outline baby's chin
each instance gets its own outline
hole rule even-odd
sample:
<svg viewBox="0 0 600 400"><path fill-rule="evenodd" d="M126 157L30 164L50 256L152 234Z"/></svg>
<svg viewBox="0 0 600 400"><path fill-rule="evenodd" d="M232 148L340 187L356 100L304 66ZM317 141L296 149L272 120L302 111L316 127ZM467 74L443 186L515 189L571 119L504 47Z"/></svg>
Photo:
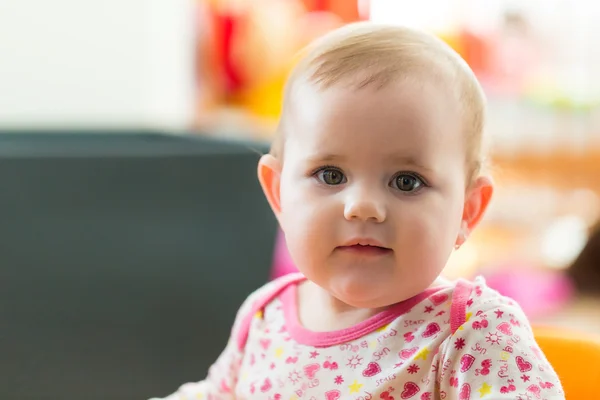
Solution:
<svg viewBox="0 0 600 400"><path fill-rule="evenodd" d="M336 282L331 282L329 290L332 295L339 300L348 305L357 308L382 309L393 305L408 299L418 294L411 291L405 290L402 286L394 282L387 281L379 282L376 279L370 278L371 282L365 282L365 279L349 279L347 277Z"/></svg>
<svg viewBox="0 0 600 400"><path fill-rule="evenodd" d="M395 277L374 276L360 277L345 276L330 281L327 290L336 298L340 301L352 307L359 308L383 309L390 306L400 303L417 295L427 289L430 285L424 282L420 285Z"/></svg>
<svg viewBox="0 0 600 400"><path fill-rule="evenodd" d="M363 296L363 297L343 295L333 294L337 299L345 304L350 307L358 309L384 310L391 306L395 304L395 302L391 302L384 298L379 297L379 298Z"/></svg>

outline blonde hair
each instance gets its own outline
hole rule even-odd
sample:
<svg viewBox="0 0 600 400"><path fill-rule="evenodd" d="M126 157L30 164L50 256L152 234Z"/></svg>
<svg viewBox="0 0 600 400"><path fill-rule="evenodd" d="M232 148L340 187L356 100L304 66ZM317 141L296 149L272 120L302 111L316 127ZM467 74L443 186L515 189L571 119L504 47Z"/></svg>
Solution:
<svg viewBox="0 0 600 400"><path fill-rule="evenodd" d="M289 76L284 93L282 117L271 148L271 155L283 159L283 152L286 110L289 106L291 93L295 85L301 81L316 85L322 90L344 82L358 89L373 85L379 88L384 87L390 83L409 78L421 78L438 83L449 84L461 106L468 147L467 161L471 178L480 174L485 161L483 134L485 114L485 96L475 76L464 60L444 42L432 35L421 31L405 27L381 25L368 22L359 22L334 30L313 42L299 54L299 60Z"/></svg>

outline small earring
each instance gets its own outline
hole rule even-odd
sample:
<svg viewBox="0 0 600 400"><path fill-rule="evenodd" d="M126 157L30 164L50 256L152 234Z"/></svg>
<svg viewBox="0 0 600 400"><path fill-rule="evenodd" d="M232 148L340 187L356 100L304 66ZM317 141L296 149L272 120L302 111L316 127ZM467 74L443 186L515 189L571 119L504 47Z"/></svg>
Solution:
<svg viewBox="0 0 600 400"><path fill-rule="evenodd" d="M468 236L467 231L467 226L465 222L463 221L461 225L461 229L460 229L456 244L454 245L455 250L458 250L466 241Z"/></svg>

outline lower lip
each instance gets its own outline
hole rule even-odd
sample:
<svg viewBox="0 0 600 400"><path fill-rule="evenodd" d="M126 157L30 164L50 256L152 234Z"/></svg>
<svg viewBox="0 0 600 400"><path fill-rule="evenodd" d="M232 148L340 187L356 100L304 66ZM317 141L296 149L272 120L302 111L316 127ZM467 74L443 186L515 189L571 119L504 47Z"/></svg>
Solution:
<svg viewBox="0 0 600 400"><path fill-rule="evenodd" d="M390 254L392 250L391 249L374 246L365 246L355 245L353 246L347 246L339 247L338 249L344 252L357 255L370 256L380 256Z"/></svg>

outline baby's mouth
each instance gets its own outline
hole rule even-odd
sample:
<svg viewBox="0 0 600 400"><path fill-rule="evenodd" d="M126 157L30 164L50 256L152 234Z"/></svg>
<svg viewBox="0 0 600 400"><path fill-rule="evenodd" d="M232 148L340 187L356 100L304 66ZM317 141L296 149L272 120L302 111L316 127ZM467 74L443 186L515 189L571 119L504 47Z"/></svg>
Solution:
<svg viewBox="0 0 600 400"><path fill-rule="evenodd" d="M392 252L392 249L382 246L372 245L352 244L354 245L341 246L337 248L341 251L346 252L352 254L368 256L379 256L389 254Z"/></svg>

